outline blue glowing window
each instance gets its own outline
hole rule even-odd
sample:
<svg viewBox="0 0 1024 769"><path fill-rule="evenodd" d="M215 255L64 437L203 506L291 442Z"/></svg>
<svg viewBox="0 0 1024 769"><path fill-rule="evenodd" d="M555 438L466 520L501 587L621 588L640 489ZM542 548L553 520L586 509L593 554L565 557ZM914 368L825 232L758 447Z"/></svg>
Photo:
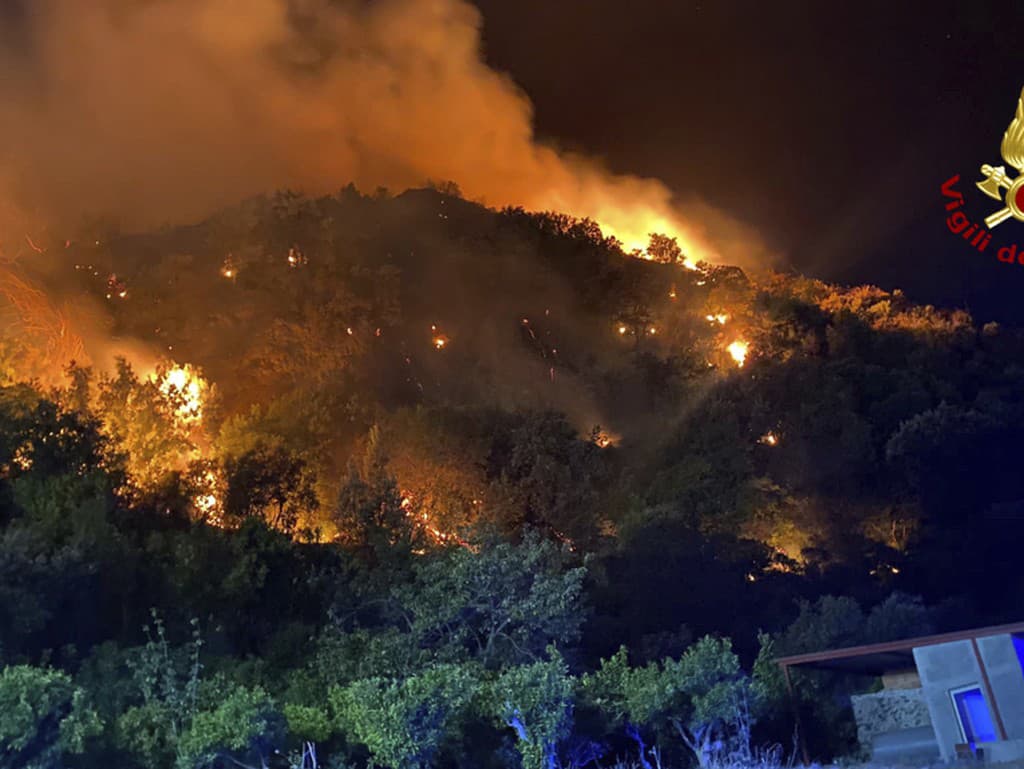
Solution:
<svg viewBox="0 0 1024 769"><path fill-rule="evenodd" d="M1012 642L1019 662L1024 673L1024 638L1017 636L1012 636Z"/></svg>
<svg viewBox="0 0 1024 769"><path fill-rule="evenodd" d="M996 741L996 736L993 721L987 704L980 688L972 687L951 692L965 740L973 749L978 743Z"/></svg>

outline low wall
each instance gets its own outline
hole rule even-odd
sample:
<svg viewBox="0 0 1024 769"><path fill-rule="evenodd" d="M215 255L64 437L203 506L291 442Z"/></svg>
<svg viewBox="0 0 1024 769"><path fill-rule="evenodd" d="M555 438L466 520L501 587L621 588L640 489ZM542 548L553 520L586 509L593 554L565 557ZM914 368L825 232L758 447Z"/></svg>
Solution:
<svg viewBox="0 0 1024 769"><path fill-rule="evenodd" d="M851 695L851 702L858 729L858 739L863 751L870 755L875 736L882 734L932 725L923 690L917 689L889 689L869 694Z"/></svg>

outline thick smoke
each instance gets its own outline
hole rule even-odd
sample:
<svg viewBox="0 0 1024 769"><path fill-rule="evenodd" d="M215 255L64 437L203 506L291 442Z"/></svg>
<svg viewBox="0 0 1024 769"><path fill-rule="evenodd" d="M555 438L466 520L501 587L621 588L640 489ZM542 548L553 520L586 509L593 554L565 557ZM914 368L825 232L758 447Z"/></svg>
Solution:
<svg viewBox="0 0 1024 769"><path fill-rule="evenodd" d="M0 144L3 148L0 194L23 209L66 217L112 212L129 228L194 219L247 196L288 186L312 194L333 191L350 181L367 191L383 185L396 191L428 180L455 180L467 196L490 205L559 210L596 219L629 245L643 244L651 231L676 233L692 258L718 258L706 242L724 227L720 216L684 227L673 208L670 192L659 182L606 173L597 163L543 146L533 137L531 104L507 77L490 69L481 59L480 14L461 0L32 0L7 20L5 53L0 53Z"/></svg>

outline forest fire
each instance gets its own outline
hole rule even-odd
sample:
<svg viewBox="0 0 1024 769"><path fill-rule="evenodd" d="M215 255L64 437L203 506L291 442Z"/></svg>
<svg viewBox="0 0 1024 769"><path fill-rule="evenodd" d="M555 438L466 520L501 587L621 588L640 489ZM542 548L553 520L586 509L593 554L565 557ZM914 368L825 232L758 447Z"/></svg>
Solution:
<svg viewBox="0 0 1024 769"><path fill-rule="evenodd" d="M739 367L743 366L747 357L749 346L747 342L740 340L736 340L730 344L727 348L728 353L734 361Z"/></svg>
<svg viewBox="0 0 1024 769"><path fill-rule="evenodd" d="M223 494L222 483L215 471L207 469L198 480L198 491L193 497L193 504L201 519L214 526L223 526L223 507L221 499Z"/></svg>
<svg viewBox="0 0 1024 769"><path fill-rule="evenodd" d="M163 372L158 371L152 378L157 381L160 391L174 405L176 417L184 424L192 424L200 422L203 416L205 396L208 386L206 382L190 364L175 365Z"/></svg>

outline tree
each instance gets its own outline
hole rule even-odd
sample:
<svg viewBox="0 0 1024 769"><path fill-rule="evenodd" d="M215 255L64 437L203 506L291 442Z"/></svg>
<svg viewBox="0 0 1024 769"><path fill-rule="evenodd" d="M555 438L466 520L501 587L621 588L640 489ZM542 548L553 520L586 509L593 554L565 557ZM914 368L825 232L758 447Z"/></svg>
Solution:
<svg viewBox="0 0 1024 769"><path fill-rule="evenodd" d="M410 618L413 631L426 643L434 647L452 645L465 649L485 667L538 660L549 644L569 645L578 639L584 616L580 601L586 566L573 566L571 553L534 532L527 532L520 544L490 541L480 542L476 551L461 547L449 548L414 565L415 581L411 587L397 591L398 600Z"/></svg>
<svg viewBox="0 0 1024 769"><path fill-rule="evenodd" d="M664 671L669 679L677 681L684 700L684 707L669 719L689 749L695 754L701 766L707 766L716 755L723 752L726 741L736 736L750 721L751 700L754 696L749 677L744 674L728 639L718 639L706 636L693 645L676 661L666 661Z"/></svg>
<svg viewBox="0 0 1024 769"><path fill-rule="evenodd" d="M608 714L613 723L623 724L628 735L638 746L642 765L647 769L651 766L645 754L653 755L660 766L660 750L646 751L646 739L663 734L668 725L675 731L703 768L726 756L751 759L750 730L761 708L776 688L772 680L763 678L772 671L766 661L773 653L768 637L762 637L762 650L754 679L742 670L729 640L704 636L675 660L669 659L640 668L630 668L624 646L611 658L602 662L598 671L584 679L583 689L588 699Z"/></svg>
<svg viewBox="0 0 1024 769"><path fill-rule="evenodd" d="M172 473L183 472L194 455L193 429L176 416L176 410L183 405L174 392L164 393L156 381L140 381L129 363L118 358L116 375L100 377L95 400L96 413L110 442L111 461L119 454L125 458L125 466L135 491L147 492L160 488Z"/></svg>
<svg viewBox="0 0 1024 769"><path fill-rule="evenodd" d="M522 757L524 769L556 769L559 743L569 736L572 723L575 681L569 674L565 662L554 647L548 647L548 659L508 668L501 673L491 686L487 698L492 716L502 725L513 730L517 739L516 746Z"/></svg>
<svg viewBox="0 0 1024 769"><path fill-rule="evenodd" d="M19 660L37 657L41 640L62 642L82 642L82 629L69 614L81 607L94 617L96 564L88 560L79 549L71 546L57 547L34 527L12 526L0 531L0 654L5 660ZM69 638L67 633L70 628L76 631Z"/></svg>
<svg viewBox="0 0 1024 769"><path fill-rule="evenodd" d="M519 417L511 428L500 433L493 442L488 459L488 474L492 479L491 515L501 525L513 530L526 525L548 530L563 540L568 539L585 548L595 540L602 496L600 492L607 477L606 454L594 442L580 439L577 432L563 415L552 412L538 412Z"/></svg>
<svg viewBox="0 0 1024 769"><path fill-rule="evenodd" d="M655 664L634 668L629 665L629 652L623 645L612 657L600 661L598 670L583 677L581 681L581 691L584 701L596 708L613 726L623 728L628 737L636 744L641 769L652 769L647 741L653 738L652 730L656 728L656 721L663 707L658 691L662 677L659 667ZM660 751L655 743L649 750L660 767Z"/></svg>
<svg viewBox="0 0 1024 769"><path fill-rule="evenodd" d="M225 519L236 524L249 517L258 516L266 520L268 524L285 532L293 531L301 516L311 514L318 506L313 477L302 459L282 448L271 448L260 446L235 459L229 459L224 466L227 484L224 500Z"/></svg>
<svg viewBox="0 0 1024 769"><path fill-rule="evenodd" d="M87 740L101 732L101 723L96 713L86 702L83 690L75 686L66 674L56 670L20 665L7 667L0 671L0 766L4 769L51 769L62 766L64 755L84 753Z"/></svg>
<svg viewBox="0 0 1024 769"><path fill-rule="evenodd" d="M380 443L378 431L374 428L370 433L361 464L350 462L348 474L339 493L334 519L343 541L366 553L375 564L387 560L392 556L400 557L410 552L421 542L421 533L406 514L396 480L388 473L387 460Z"/></svg>
<svg viewBox="0 0 1024 769"><path fill-rule="evenodd" d="M269 695L261 688L230 685L210 696L210 704L196 713L178 744L178 766L182 769L199 769L220 765L217 759L228 758L231 765L246 769L267 769L270 757L283 742L285 722Z"/></svg>
<svg viewBox="0 0 1024 769"><path fill-rule="evenodd" d="M173 763L178 769L201 769L214 766L219 758L229 758L232 764L248 769L266 769L271 752L283 739L284 719L264 689L231 683L220 677L203 681L200 651L202 644L197 621L192 621L192 642L182 650L173 649L167 641L163 623L153 610L153 628L147 627L148 643L139 650L131 664L141 704L130 707L118 718L117 728L120 745L152 767Z"/></svg>
<svg viewBox="0 0 1024 769"><path fill-rule="evenodd" d="M374 761L389 769L426 769L431 766L444 740L448 737L456 719L468 704L476 689L476 680L470 668L464 665L436 665L401 680L378 678L364 679L331 690L330 698L339 725L351 739L367 746Z"/></svg>
<svg viewBox="0 0 1024 769"><path fill-rule="evenodd" d="M649 244L647 248L647 253L653 260L667 264L676 264L681 262L684 256L676 238L657 233L651 233L649 237Z"/></svg>

